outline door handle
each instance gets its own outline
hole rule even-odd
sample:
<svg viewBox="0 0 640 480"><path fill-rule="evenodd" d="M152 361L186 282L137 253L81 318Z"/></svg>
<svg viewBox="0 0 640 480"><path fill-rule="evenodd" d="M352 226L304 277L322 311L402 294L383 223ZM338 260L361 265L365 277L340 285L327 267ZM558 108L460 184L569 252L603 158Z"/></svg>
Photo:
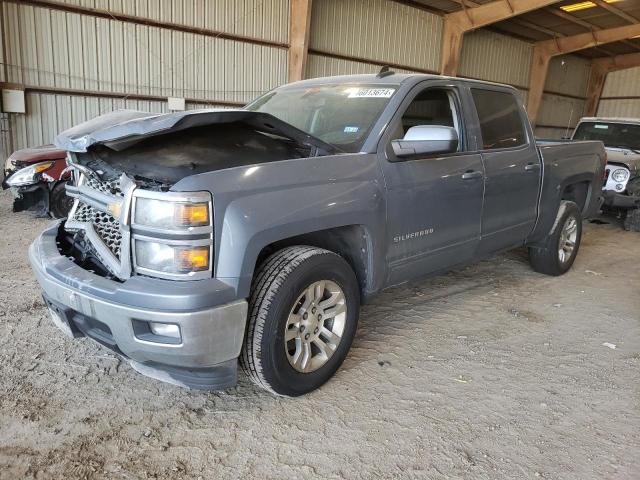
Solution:
<svg viewBox="0 0 640 480"><path fill-rule="evenodd" d="M481 177L483 175L481 171L468 171L463 174L462 174L461 178L464 180L468 180Z"/></svg>
<svg viewBox="0 0 640 480"><path fill-rule="evenodd" d="M539 164L537 163L528 163L525 167L525 171L533 171L539 168Z"/></svg>

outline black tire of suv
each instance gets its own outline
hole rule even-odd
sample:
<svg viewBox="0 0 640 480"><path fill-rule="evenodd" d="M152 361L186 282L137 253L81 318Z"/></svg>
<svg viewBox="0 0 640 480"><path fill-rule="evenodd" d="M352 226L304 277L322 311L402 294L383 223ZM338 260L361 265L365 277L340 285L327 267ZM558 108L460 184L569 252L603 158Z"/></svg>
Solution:
<svg viewBox="0 0 640 480"><path fill-rule="evenodd" d="M318 388L333 376L347 355L357 328L360 302L358 282L352 269L342 257L330 251L310 246L295 246L285 248L273 254L264 261L254 277L249 305L249 319L240 361L241 367L255 384L273 393L284 396L299 396ZM329 280L335 282L343 291L347 308L345 328L341 340L333 354L323 366L310 373L301 373L292 367L286 355L284 337L287 319L295 301L306 287L319 280Z"/></svg>
<svg viewBox="0 0 640 480"><path fill-rule="evenodd" d="M73 203L73 199L67 196L65 188L66 182L59 182L50 193L49 210L52 217L58 219L67 217Z"/></svg>
<svg viewBox="0 0 640 480"><path fill-rule="evenodd" d="M624 229L627 231L640 232L640 208L636 208L627 210L625 217L624 224Z"/></svg>
<svg viewBox="0 0 640 480"><path fill-rule="evenodd" d="M558 211L555 230L546 238L544 246L540 247L529 247L529 257L532 268L537 272L549 275L556 276L564 274L571 268L579 250L582 232L582 216L579 208L575 202L567 201L562 201ZM571 216L577 221L577 235L575 245L570 257L566 262L561 262L558 253L562 231L565 224Z"/></svg>

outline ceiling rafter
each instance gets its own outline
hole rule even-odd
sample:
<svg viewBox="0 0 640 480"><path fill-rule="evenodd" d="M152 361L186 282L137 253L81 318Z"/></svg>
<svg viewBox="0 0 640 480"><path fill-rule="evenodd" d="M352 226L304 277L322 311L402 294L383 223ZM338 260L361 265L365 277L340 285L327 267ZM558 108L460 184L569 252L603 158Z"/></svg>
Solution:
<svg viewBox="0 0 640 480"><path fill-rule="evenodd" d="M567 21L581 26L589 30L601 30L601 28L591 23L554 7L550 7L543 10ZM628 40L624 40L620 42L636 50L640 51L640 46L639 46ZM638 23L638 20L616 8L619 11L623 13L627 17L620 17L624 18L632 23ZM609 55L615 55L617 54L602 48L598 48ZM601 2L606 5L610 5L605 2Z"/></svg>
<svg viewBox="0 0 640 480"><path fill-rule="evenodd" d="M480 28L538 9L556 2L558 0L496 0L482 4L476 4L470 8L464 0L460 1L462 9L445 15L444 20L441 57L441 74L456 76L458 69L462 47L462 40L465 33Z"/></svg>

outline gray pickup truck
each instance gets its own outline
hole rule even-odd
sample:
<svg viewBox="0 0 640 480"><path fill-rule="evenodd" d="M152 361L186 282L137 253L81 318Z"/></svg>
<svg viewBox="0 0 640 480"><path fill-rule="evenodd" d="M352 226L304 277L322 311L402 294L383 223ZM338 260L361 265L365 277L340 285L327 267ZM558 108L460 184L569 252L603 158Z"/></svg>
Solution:
<svg viewBox="0 0 640 480"><path fill-rule="evenodd" d="M69 153L68 164L75 180L66 189L75 201L68 219L49 226L30 246L29 258L55 323L71 337L88 336L125 357L142 374L192 388L219 389L236 384L238 362L255 383L279 395L298 396L319 387L331 377L345 359L354 337L361 303L386 288L469 263L507 249L528 245L533 269L556 276L570 269L580 245L582 219L599 207L605 155L602 142L536 142L517 91L507 86L455 78L387 73L314 79L277 87L240 110L202 110L159 115L127 111L114 112L65 131L55 141Z"/></svg>

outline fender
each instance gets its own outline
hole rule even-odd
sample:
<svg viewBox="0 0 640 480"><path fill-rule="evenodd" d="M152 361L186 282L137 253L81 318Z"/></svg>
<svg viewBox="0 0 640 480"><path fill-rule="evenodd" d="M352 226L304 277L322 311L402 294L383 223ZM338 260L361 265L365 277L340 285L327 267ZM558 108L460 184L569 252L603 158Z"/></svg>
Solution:
<svg viewBox="0 0 640 480"><path fill-rule="evenodd" d="M367 257L377 264L366 269L384 275L383 246L375 240L386 238L384 189L376 156L372 154L342 154L283 161L204 173L185 178L176 184L172 190L181 191L209 190L213 198L215 253L214 276L235 287L239 297L248 297L256 263L262 249L273 243L301 235L338 227L361 225L367 234L371 251Z"/></svg>

